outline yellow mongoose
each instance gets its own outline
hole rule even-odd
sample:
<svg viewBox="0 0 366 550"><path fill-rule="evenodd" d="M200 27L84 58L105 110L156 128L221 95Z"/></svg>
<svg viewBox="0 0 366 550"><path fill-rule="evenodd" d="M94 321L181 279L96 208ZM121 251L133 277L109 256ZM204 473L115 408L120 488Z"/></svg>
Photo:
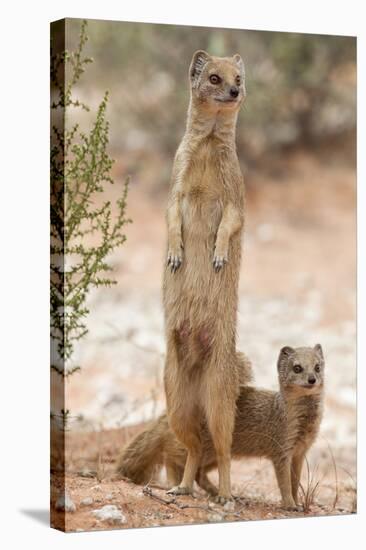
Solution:
<svg viewBox="0 0 366 550"><path fill-rule="evenodd" d="M235 404L239 391L238 373L236 362L236 325L238 298L238 284L241 250L241 231L244 220L244 185L236 152L235 131L238 112L245 95L243 62L238 54L230 58L213 57L203 51L198 51L193 56L189 71L191 93L186 131L175 157L167 215L168 243L163 288L167 350L164 380L170 426L188 452L183 478L178 486L171 490L176 494L191 493L202 450L199 418L207 422L217 456L219 475L219 503L231 498L230 469L230 452L235 413Z"/></svg>
<svg viewBox="0 0 366 550"><path fill-rule="evenodd" d="M284 508L295 508L298 502L298 491L304 457L317 435L322 416L324 376L324 361L322 347L318 344L313 348L282 348L278 360L279 391L270 391L242 385L237 402L237 407L231 452L233 457L265 457L273 461ZM182 474L187 454L169 427L167 415L163 414L148 428L136 436L128 446L123 450L119 459L118 472L138 483L146 483L150 480L156 467L166 465L168 482L175 484ZM211 437L206 425L202 428L203 451L196 480L199 485L210 494L217 495L217 490L207 477L207 472L217 467L217 459Z"/></svg>

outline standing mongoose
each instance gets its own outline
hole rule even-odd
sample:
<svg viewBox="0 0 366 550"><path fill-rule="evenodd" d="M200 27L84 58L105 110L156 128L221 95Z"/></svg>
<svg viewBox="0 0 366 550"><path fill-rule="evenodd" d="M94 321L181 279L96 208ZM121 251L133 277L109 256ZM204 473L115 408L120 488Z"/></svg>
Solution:
<svg viewBox="0 0 366 550"><path fill-rule="evenodd" d="M234 458L251 457L266 457L273 463L282 498L282 503L285 508L296 508L298 501L298 492L302 468L305 455L316 438L322 417L324 378L324 360L322 348L318 343L314 348L306 347L295 348L287 347L282 348L277 362L279 383L279 391L270 391L248 386L241 386L238 398L231 453ZM119 474L128 477L137 483L147 483L151 478L155 467L165 465L169 483L176 483L183 471L187 453L168 426L167 414L162 414L151 426L135 437L129 445L122 451L118 465ZM211 436L205 424L202 430L202 456L196 478L197 483L210 494L217 495L217 490L207 477L207 472L217 467L218 462Z"/></svg>
<svg viewBox="0 0 366 550"><path fill-rule="evenodd" d="M236 328L238 297L238 285L241 251L241 232L244 221L244 184L236 152L235 137L236 122L239 108L245 96L244 67L241 57L237 54L230 58L213 57L203 51L197 51L193 56L189 71L191 92L186 131L175 156L167 214L167 263L164 274L163 295L167 349L164 379L169 423L176 436L188 451L184 475L178 486L172 489L173 494L189 494L192 490L202 451L199 419L206 422L212 438L217 456L219 475L219 488L218 501L222 503L231 498L230 467L230 453L235 414L235 403L239 392L238 373L236 361Z"/></svg>

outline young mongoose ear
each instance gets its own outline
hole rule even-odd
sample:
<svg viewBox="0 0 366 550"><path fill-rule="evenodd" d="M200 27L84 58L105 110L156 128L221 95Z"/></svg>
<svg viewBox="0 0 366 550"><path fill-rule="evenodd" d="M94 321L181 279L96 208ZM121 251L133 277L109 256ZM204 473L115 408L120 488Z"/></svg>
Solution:
<svg viewBox="0 0 366 550"><path fill-rule="evenodd" d="M191 80L193 84L196 83L204 67L211 57L208 53L203 50L197 50L193 55L189 71L189 75Z"/></svg>
<svg viewBox="0 0 366 550"><path fill-rule="evenodd" d="M282 362L286 360L287 362L288 357L295 352L294 348L293 348L289 346L284 346L280 351L280 352L277 363L278 368L280 368Z"/></svg>
<svg viewBox="0 0 366 550"><path fill-rule="evenodd" d="M240 69L240 72L243 77L245 73L245 68L244 63L240 55L241 54L235 54L233 57L234 60Z"/></svg>
<svg viewBox="0 0 366 550"><path fill-rule="evenodd" d="M324 358L323 353L322 346L320 344L316 344L314 347L314 349L322 359Z"/></svg>

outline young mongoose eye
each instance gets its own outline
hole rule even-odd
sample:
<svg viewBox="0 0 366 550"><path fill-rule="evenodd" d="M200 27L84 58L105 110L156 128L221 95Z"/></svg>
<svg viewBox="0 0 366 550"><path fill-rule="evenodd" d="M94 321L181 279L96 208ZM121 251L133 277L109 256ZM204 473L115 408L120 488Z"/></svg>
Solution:
<svg viewBox="0 0 366 550"><path fill-rule="evenodd" d="M221 78L217 75L216 74L212 74L209 79L212 84L219 84L221 82Z"/></svg>
<svg viewBox="0 0 366 550"><path fill-rule="evenodd" d="M315 372L318 372L319 373L321 369L320 368L320 364L317 363L314 368Z"/></svg>
<svg viewBox="0 0 366 550"><path fill-rule="evenodd" d="M294 364L296 365L293 365L293 371L296 373L301 373L303 370L302 366L298 364Z"/></svg>
<svg viewBox="0 0 366 550"><path fill-rule="evenodd" d="M235 80L236 81L236 85L239 86L240 86L241 82L241 80L240 76L237 76Z"/></svg>

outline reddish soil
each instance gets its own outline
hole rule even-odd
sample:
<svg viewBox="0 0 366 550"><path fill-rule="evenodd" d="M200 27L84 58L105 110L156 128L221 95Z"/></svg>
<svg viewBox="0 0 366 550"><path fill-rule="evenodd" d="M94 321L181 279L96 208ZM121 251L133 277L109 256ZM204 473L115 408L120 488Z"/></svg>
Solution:
<svg viewBox="0 0 366 550"><path fill-rule="evenodd" d="M290 512L281 508L277 486L271 464L264 460L249 460L233 463L233 491L236 498L234 510L227 511L221 506L210 502L206 494L197 487L194 497L182 496L175 499L166 494L163 481L159 480L149 488L137 485L125 480L117 480L114 475L115 461L121 446L143 427L139 427L117 430L109 430L98 433L78 433L66 435L66 478L61 475L54 474L53 504L61 492L65 480L66 490L76 507L76 512L59 513L52 507L52 526L61 530L65 524L66 531L85 531L115 528L129 528L227 521L241 521L352 513L356 512L355 486L346 473L341 471L337 472L338 480L335 485L334 470L329 471L329 464L319 462L321 467L311 472L313 478L308 486L306 471L303 476L303 488L308 492L310 501L305 510L298 512ZM95 518L92 511L111 504L116 506L124 516L127 522L119 524ZM83 506L82 501L90 496L93 500L91 504ZM313 498L310 494L318 481L320 484ZM216 482L218 477L213 473L211 478Z"/></svg>

